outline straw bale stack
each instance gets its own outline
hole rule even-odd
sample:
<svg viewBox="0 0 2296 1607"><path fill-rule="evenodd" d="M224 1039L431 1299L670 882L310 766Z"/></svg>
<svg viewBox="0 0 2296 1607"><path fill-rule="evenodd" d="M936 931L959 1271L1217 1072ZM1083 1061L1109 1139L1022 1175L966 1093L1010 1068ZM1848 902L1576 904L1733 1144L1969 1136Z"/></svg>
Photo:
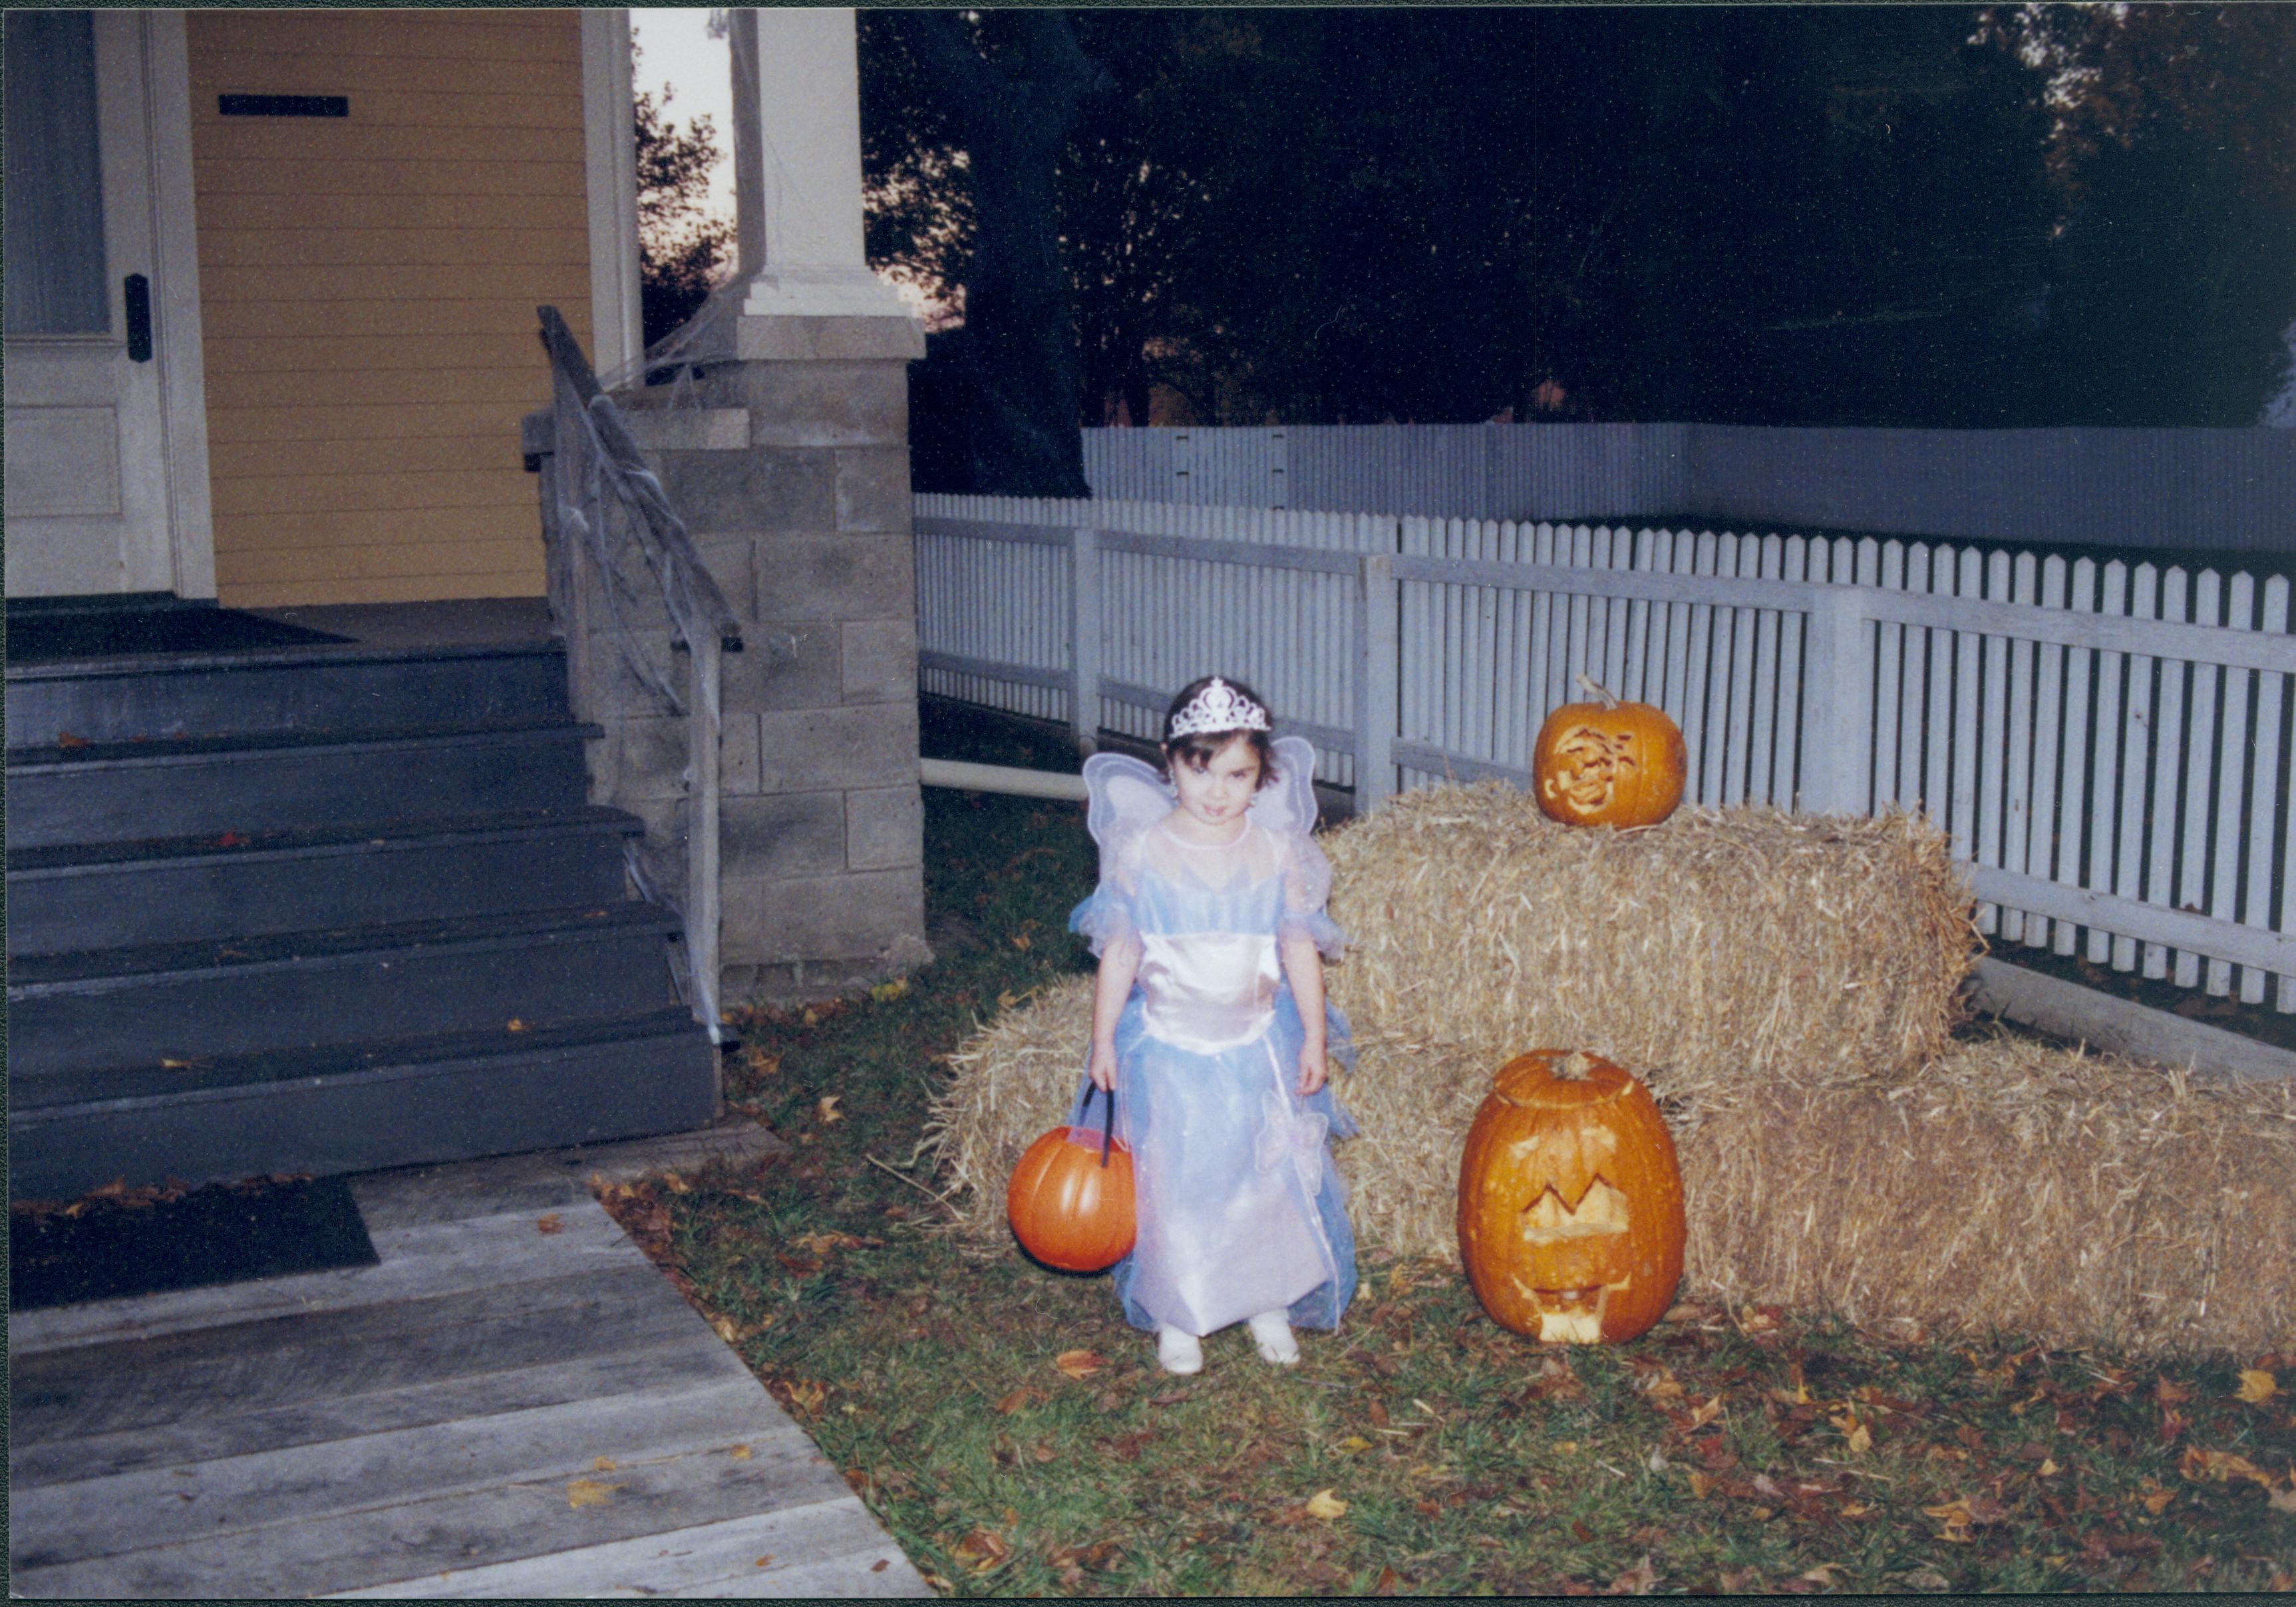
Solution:
<svg viewBox="0 0 2296 1607"><path fill-rule="evenodd" d="M1352 940L1331 988L1354 1021L1359 1063L1334 1083L1364 1133L1338 1150L1356 1227L1365 1242L1456 1262L1456 1165L1465 1134L1499 1064L1527 1047L1589 1047L1637 1070L1653 1088L1677 1138L1688 1208L1687 1291L1728 1300L1829 1309L1866 1324L1915 1324L1935 1333L1997 1328L2054 1344L2251 1351L2296 1337L2296 1086L2230 1087L2004 1036L1955 1043L1952 999L1973 947L1965 897L1936 832L1915 819L1802 819L1767 811L1690 811L1641 832L1554 826L1513 789L1487 785L1417 791L1326 840L1335 874L1332 909ZM980 1253L1007 1253L1004 1185L1026 1144L1067 1114L1088 1042L1092 979L1078 976L998 1018L959 1049L928 1128L965 1242Z"/></svg>
<svg viewBox="0 0 2296 1607"><path fill-rule="evenodd" d="M1543 1045L1586 1047L1628 1066L1665 1069L1685 1086L1756 1077L1806 1084L1852 1081L1917 1065L1943 1050L1954 1020L1956 994L1975 952L1968 892L1950 863L1947 839L1918 816L1794 816L1767 808L1684 810L1659 826L1627 831L1566 827L1548 820L1525 791L1495 782L1413 791L1325 840L1335 876L1331 912L1350 938L1348 957L1331 972L1331 991L1361 1035L1504 1056Z"/></svg>

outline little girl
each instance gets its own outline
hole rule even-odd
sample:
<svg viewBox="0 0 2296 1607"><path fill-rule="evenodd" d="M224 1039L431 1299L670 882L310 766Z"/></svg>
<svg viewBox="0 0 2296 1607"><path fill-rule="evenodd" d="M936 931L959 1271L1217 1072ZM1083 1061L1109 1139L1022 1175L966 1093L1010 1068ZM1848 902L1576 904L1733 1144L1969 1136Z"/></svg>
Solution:
<svg viewBox="0 0 2296 1607"><path fill-rule="evenodd" d="M1326 1086L1329 1060L1349 1052L1345 1021L1325 1003L1320 955L1338 955L1341 934L1324 913L1330 867L1314 842L1313 749L1301 738L1272 741L1267 706L1242 685L1210 676L1184 688L1167 711L1162 747L1169 784L1140 760L1108 753L1087 759L1088 826L1102 852L1100 887L1070 917L1100 957L1087 1074L1070 1119L1080 1126L1094 1086L1116 1095L1118 1129L1135 1156L1138 1239L1113 1275L1128 1321L1156 1334L1160 1364L1176 1374L1201 1370L1201 1336L1244 1320L1264 1360L1288 1366L1300 1358L1292 1324L1334 1329L1355 1288L1354 1243L1326 1140L1356 1130Z"/></svg>

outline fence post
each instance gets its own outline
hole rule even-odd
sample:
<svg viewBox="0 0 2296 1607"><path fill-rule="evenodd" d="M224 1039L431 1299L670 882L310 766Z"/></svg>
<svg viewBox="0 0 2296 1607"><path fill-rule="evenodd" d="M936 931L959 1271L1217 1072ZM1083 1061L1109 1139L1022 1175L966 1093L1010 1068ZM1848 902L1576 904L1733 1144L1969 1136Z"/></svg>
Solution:
<svg viewBox="0 0 2296 1607"><path fill-rule="evenodd" d="M1393 793L1395 779L1390 747L1399 724L1398 642L1398 600L1391 553L1367 553L1360 558L1361 593L1357 612L1358 701L1355 762L1355 808L1357 815L1368 814Z"/></svg>
<svg viewBox="0 0 2296 1607"><path fill-rule="evenodd" d="M1072 726L1080 752L1088 756L1095 751L1100 709L1102 603L1097 529L1078 526L1072 530L1070 636L1073 660Z"/></svg>
<svg viewBox="0 0 2296 1607"><path fill-rule="evenodd" d="M1796 802L1799 813L1866 814L1869 808L1868 789L1873 760L1873 661L1866 644L1867 620L1862 589L1854 586L1815 585L1805 632L1800 729L1800 784Z"/></svg>

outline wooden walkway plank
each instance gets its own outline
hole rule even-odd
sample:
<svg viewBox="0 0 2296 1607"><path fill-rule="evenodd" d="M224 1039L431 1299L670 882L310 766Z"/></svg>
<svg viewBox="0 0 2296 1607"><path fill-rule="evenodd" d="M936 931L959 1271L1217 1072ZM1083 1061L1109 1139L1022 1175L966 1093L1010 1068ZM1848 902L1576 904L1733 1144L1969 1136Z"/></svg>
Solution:
<svg viewBox="0 0 2296 1607"><path fill-rule="evenodd" d="M716 1340L652 1267L626 1268L299 1318L283 1318L119 1345L48 1352L11 1360L11 1436L31 1443L218 1416L593 1355L668 1339L683 1329Z"/></svg>
<svg viewBox="0 0 2296 1607"><path fill-rule="evenodd" d="M555 1475L619 1477L594 1467L599 1458L630 1465L735 1444L748 1402L749 1381L720 1380L679 1394L627 1394L221 1459L19 1490L11 1501L12 1521L37 1534L62 1537L20 1554L21 1566L40 1567L386 1507L417 1498ZM775 1436L778 1449L808 1455L810 1442L791 1423L759 1431ZM142 1514L132 1527L109 1523L107 1516L123 1511Z"/></svg>
<svg viewBox="0 0 2296 1607"><path fill-rule="evenodd" d="M718 1446L608 1472L596 1471L587 1460L479 1488L431 1495L385 1507L50 1565L39 1564L20 1527L13 1539L26 1553L11 1582L16 1595L76 1598L266 1596L332 1593L437 1570L442 1561L476 1567L661 1534L793 1505L809 1505L850 1493L808 1440L773 1436L762 1413L749 1422L729 1421ZM597 1504L575 1506L575 1480L588 1480L605 1491ZM729 1447L750 1443L750 1456L739 1459ZM756 1402L772 1407L761 1390Z"/></svg>
<svg viewBox="0 0 2296 1607"><path fill-rule="evenodd" d="M643 1266L645 1259L597 1203L586 1198L544 1210L522 1209L460 1222L428 1223L370 1232L380 1265L291 1275L255 1283L204 1287L28 1312L10 1321L10 1349L13 1356L176 1333L207 1327L388 1303L544 1277L564 1276L573 1257L601 1265ZM553 1216L557 1219L556 1242L543 1256L539 1222Z"/></svg>
<svg viewBox="0 0 2296 1607"><path fill-rule="evenodd" d="M729 1598L829 1596L914 1596L931 1594L922 1578L857 1497L849 1493L836 1499L674 1532L481 1568L440 1573L340 1595L371 1598L538 1598L660 1595Z"/></svg>
<svg viewBox="0 0 2296 1607"><path fill-rule="evenodd" d="M173 1467L449 1422L487 1412L504 1413L651 1390L673 1394L709 1381L751 1381L735 1353L723 1346L701 1347L681 1328L665 1341L578 1359L421 1382L397 1388L37 1444L12 1443L9 1479L15 1492L158 1467Z"/></svg>

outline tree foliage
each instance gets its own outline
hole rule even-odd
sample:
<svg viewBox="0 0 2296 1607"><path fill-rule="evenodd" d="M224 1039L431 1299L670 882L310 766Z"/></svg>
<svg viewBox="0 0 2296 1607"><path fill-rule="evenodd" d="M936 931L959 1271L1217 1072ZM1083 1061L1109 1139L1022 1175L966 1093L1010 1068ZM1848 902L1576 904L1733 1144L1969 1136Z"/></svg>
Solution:
<svg viewBox="0 0 2296 1607"><path fill-rule="evenodd" d="M1001 228L1028 216L1040 268L1057 256L1074 299L1059 316L1082 369L1075 419L1259 423L1564 417L1951 426L2251 422L2285 359L2277 337L2295 312L2296 6L1803 7L1081 10L1069 19L1078 45L1111 83L1078 109L1050 183L1010 184L1000 146L964 117L957 76L920 52L910 16L865 22L863 64L874 252L964 310L1005 245L988 246L984 198L999 184ZM972 45L995 61L1003 13L986 13Z"/></svg>
<svg viewBox="0 0 2296 1607"><path fill-rule="evenodd" d="M658 101L650 90L634 95L643 339L649 348L699 309L731 265L734 230L726 221L709 216L705 205L710 170L720 160L712 118L698 115L683 128L668 113L675 91L665 84ZM632 60L634 72L641 53L633 43Z"/></svg>

